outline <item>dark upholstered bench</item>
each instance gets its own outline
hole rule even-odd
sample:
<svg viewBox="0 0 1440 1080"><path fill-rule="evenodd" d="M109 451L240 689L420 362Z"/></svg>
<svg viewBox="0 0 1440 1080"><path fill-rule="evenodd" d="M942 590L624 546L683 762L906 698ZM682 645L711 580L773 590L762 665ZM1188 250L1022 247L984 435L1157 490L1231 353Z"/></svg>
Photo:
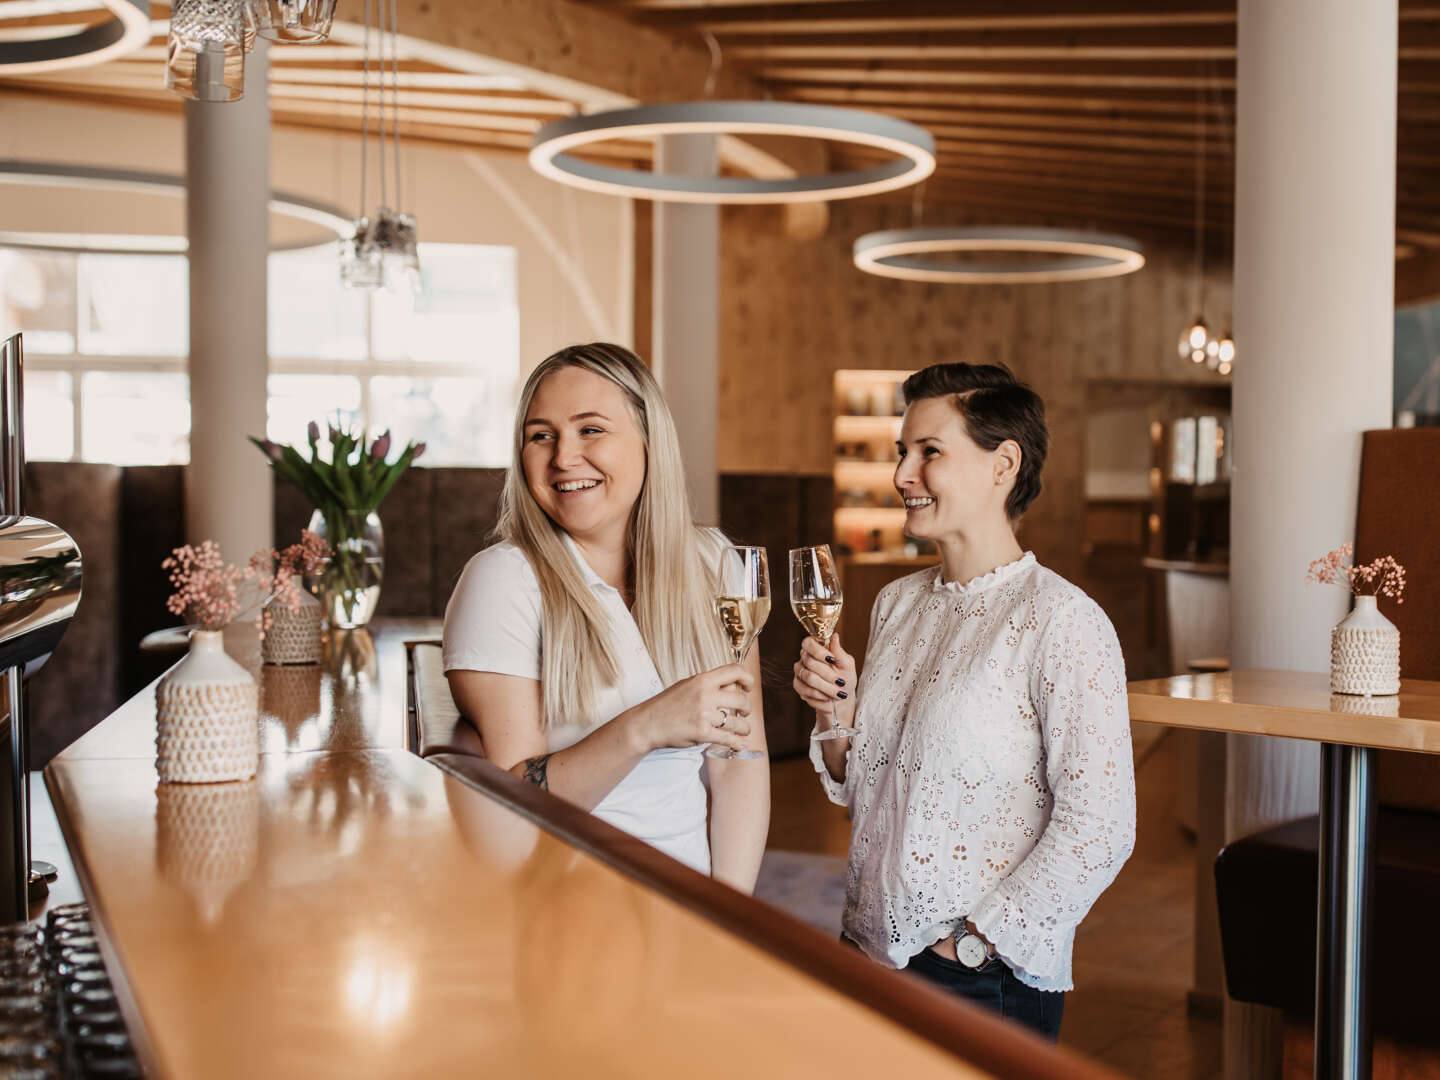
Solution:
<svg viewBox="0 0 1440 1080"><path fill-rule="evenodd" d="M1259 832L1226 846L1215 859L1215 872L1228 994L1236 1000L1277 1007L1293 1013L1313 1015L1315 996L1319 827L1314 816ZM1376 1034L1415 1044L1440 1046L1440 1026L1435 1021L1433 973L1440 969L1440 936L1431 931L1440 889L1440 818L1423 811L1381 808L1376 819L1377 854L1375 871L1370 1010Z"/></svg>
<svg viewBox="0 0 1440 1080"><path fill-rule="evenodd" d="M422 757L443 754L461 755L484 758L484 748L480 733L460 712L454 702L442 666L441 643L437 641L406 642L407 674L407 744L410 750Z"/></svg>

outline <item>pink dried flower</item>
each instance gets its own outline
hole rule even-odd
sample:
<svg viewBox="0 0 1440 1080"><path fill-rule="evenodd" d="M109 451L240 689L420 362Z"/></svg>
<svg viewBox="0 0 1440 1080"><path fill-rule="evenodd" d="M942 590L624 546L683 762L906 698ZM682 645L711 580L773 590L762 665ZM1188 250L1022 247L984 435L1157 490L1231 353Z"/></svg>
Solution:
<svg viewBox="0 0 1440 1080"><path fill-rule="evenodd" d="M1369 563L1357 567L1352 565L1353 545L1346 543L1309 564L1306 579L1307 583L1342 585L1356 595L1387 596L1402 605L1406 579L1404 567L1390 555L1381 556Z"/></svg>
<svg viewBox="0 0 1440 1080"><path fill-rule="evenodd" d="M301 541L280 551L262 549L251 556L245 577L254 581L264 595L263 605L272 600L282 603L293 611L299 609L302 597L302 579L304 575L316 573L331 553L330 545L312 530L302 530ZM262 642L274 618L268 607L263 606L256 626Z"/></svg>
<svg viewBox="0 0 1440 1080"><path fill-rule="evenodd" d="M205 540L197 548L187 545L177 548L160 565L169 572L169 580L175 591L167 600L167 610L208 631L219 630L233 620L240 608L238 588L245 575L240 568L224 563L218 545L212 540Z"/></svg>

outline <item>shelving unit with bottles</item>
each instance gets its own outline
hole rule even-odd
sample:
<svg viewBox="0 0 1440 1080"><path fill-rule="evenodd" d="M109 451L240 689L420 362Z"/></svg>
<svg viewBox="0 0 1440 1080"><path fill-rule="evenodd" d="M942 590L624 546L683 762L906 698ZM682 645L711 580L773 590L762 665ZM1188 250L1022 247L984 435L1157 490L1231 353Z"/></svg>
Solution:
<svg viewBox="0 0 1440 1080"><path fill-rule="evenodd" d="M897 459L895 446L904 406L900 388L910 371L843 369L834 374L834 426L835 460L833 474L835 490L834 533L840 549L854 554L873 553L904 558L904 510L892 481Z"/></svg>

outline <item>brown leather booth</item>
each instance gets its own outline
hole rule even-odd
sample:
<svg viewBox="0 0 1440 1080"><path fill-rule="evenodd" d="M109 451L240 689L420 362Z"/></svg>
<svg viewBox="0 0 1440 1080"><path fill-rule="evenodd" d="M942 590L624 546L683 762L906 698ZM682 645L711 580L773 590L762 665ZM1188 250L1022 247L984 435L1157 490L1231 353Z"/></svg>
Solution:
<svg viewBox="0 0 1440 1080"><path fill-rule="evenodd" d="M1431 1047L1440 1043L1440 1028L1433 1020L1433 972L1440 969L1440 937L1427 930L1440 903L1440 759L1430 755L1383 751L1379 753L1370 1010L1377 1036ZM1215 874L1228 993L1237 1000L1283 1008L1300 1015L1314 1012L1319 818L1309 817L1248 836L1225 847L1216 858ZM1440 529L1440 427L1366 432L1364 437L1356 539L1357 564L1391 553L1408 571L1404 604L1385 603L1384 612L1400 628L1402 676L1440 681L1440 584L1434 568Z"/></svg>

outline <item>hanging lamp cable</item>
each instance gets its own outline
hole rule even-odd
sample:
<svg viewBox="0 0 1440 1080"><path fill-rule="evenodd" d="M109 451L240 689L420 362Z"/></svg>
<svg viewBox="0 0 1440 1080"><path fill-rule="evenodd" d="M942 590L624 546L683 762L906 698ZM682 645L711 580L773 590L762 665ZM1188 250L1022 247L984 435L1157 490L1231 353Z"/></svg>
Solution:
<svg viewBox="0 0 1440 1080"><path fill-rule="evenodd" d="M365 0L364 11L364 28L362 40L362 87L360 201L358 217L362 218L368 213L367 192L368 166L367 161L371 35L371 9L373 0Z"/></svg>
<svg viewBox="0 0 1440 1080"><path fill-rule="evenodd" d="M394 174L397 211L403 210L400 146L398 90L398 27L397 0L389 0L390 22L391 82L391 103L392 107L391 126L393 145Z"/></svg>
<svg viewBox="0 0 1440 1080"><path fill-rule="evenodd" d="M1205 184L1206 167L1205 142L1206 134L1205 101L1208 79L1208 61L1204 61L1200 83L1197 87L1196 167L1195 255L1196 277L1196 303L1197 321L1203 318L1204 304L1204 242L1206 189Z"/></svg>

